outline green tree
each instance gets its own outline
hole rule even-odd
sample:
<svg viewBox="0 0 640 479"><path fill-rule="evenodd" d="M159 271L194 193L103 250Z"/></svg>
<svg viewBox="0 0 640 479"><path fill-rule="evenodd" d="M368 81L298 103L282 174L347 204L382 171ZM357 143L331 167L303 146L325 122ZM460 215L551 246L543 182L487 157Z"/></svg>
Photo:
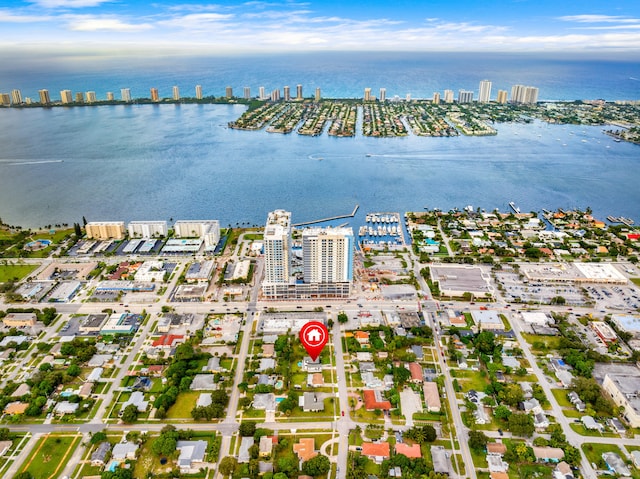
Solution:
<svg viewBox="0 0 640 479"><path fill-rule="evenodd" d="M330 463L329 458L323 455L319 454L313 458L306 461L302 464L302 472L307 475L313 476L317 476L326 474L330 469Z"/></svg>
<svg viewBox="0 0 640 479"><path fill-rule="evenodd" d="M346 313L342 312L340 312L337 317L337 319L340 324L344 324L348 322L349 319Z"/></svg>
<svg viewBox="0 0 640 479"><path fill-rule="evenodd" d="M107 441L107 436L105 432L101 431L96 433L91 436L90 444L94 445L102 442Z"/></svg>
<svg viewBox="0 0 640 479"><path fill-rule="evenodd" d="M14 479L34 479L32 474L28 471L23 471L14 476Z"/></svg>
<svg viewBox="0 0 640 479"><path fill-rule="evenodd" d="M230 456L225 456L220 462L218 470L223 476L229 476L233 474L237 466L237 458Z"/></svg>
<svg viewBox="0 0 640 479"><path fill-rule="evenodd" d="M509 431L515 435L528 437L532 435L535 430L533 418L529 414L523 413L513 413L508 419L508 425Z"/></svg>
<svg viewBox="0 0 640 479"><path fill-rule="evenodd" d="M483 432L479 431L471 430L469 433L469 437L468 444L470 448L479 451L484 449L488 442L488 438Z"/></svg>
<svg viewBox="0 0 640 479"><path fill-rule="evenodd" d="M242 421L239 427L239 434L243 437L253 437L256 431L256 423L252 421Z"/></svg>
<svg viewBox="0 0 640 479"><path fill-rule="evenodd" d="M129 424L133 423L137 420L138 416L138 410L137 406L133 404L130 404L124 408L121 419L124 423Z"/></svg>

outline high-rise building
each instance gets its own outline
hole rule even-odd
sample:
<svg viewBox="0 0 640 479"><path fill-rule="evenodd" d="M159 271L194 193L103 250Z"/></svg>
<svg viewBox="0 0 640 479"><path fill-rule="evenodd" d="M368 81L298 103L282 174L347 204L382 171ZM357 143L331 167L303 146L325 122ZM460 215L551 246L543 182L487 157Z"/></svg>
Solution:
<svg viewBox="0 0 640 479"><path fill-rule="evenodd" d="M203 96L202 86L200 85L196 85L195 89L196 95L196 99L198 100L202 100Z"/></svg>
<svg viewBox="0 0 640 479"><path fill-rule="evenodd" d="M371 88L367 87L364 91L364 101L371 101Z"/></svg>
<svg viewBox="0 0 640 479"><path fill-rule="evenodd" d="M386 100L386 88L380 88L379 97L379 101L381 102L385 102Z"/></svg>
<svg viewBox="0 0 640 479"><path fill-rule="evenodd" d="M167 221L133 221L128 224L128 233L130 238L145 238L166 237L168 233Z"/></svg>
<svg viewBox="0 0 640 479"><path fill-rule="evenodd" d="M151 101L155 102L159 102L159 93L157 88L153 87L150 90L150 95Z"/></svg>
<svg viewBox="0 0 640 479"><path fill-rule="evenodd" d="M42 89L40 90L39 91L39 95L40 103L43 105L50 105L51 102L49 92L47 89Z"/></svg>
<svg viewBox="0 0 640 479"><path fill-rule="evenodd" d="M121 100L124 102L131 102L131 93L129 88L124 88L122 89L121 90Z"/></svg>
<svg viewBox="0 0 640 479"><path fill-rule="evenodd" d="M174 235L179 238L201 238L204 242L205 250L210 251L215 250L216 247L220 239L220 228L218 220L188 220L184 221L176 221L174 225Z"/></svg>
<svg viewBox="0 0 640 479"><path fill-rule="evenodd" d="M444 89L444 102L447 103L453 103L454 99L454 94L453 90L446 89L445 91Z"/></svg>
<svg viewBox="0 0 640 479"><path fill-rule="evenodd" d="M538 88L531 86L518 85L514 85L511 90L511 102L519 104L532 104L537 103L539 91Z"/></svg>
<svg viewBox="0 0 640 479"><path fill-rule="evenodd" d="M508 92L505 90L498 90L497 97L497 103L502 104L506 104L507 102L507 98Z"/></svg>
<svg viewBox="0 0 640 479"><path fill-rule="evenodd" d="M114 96L113 92L107 92L106 95L106 100L109 101L114 101Z"/></svg>
<svg viewBox="0 0 640 479"><path fill-rule="evenodd" d="M406 102L410 102L411 100L411 93L407 93L405 99Z"/></svg>
<svg viewBox="0 0 640 479"><path fill-rule="evenodd" d="M524 103L529 104L534 104L538 102L539 89L536 87L529 86L525 88L524 99Z"/></svg>
<svg viewBox="0 0 640 479"><path fill-rule="evenodd" d="M117 239L124 239L125 227L124 222L114 221L112 222L90 222L86 224L85 229L87 238L100 240Z"/></svg>
<svg viewBox="0 0 640 479"><path fill-rule="evenodd" d="M433 97L433 101L432 99L433 104L439 104L441 100L441 97L439 92L434 92Z"/></svg>
<svg viewBox="0 0 640 479"><path fill-rule="evenodd" d="M486 103L490 101L492 82L488 80L481 80L479 86L479 94L478 101L482 103Z"/></svg>
<svg viewBox="0 0 640 479"><path fill-rule="evenodd" d="M0 93L0 104L2 104L4 106L10 106L11 104L11 98L9 94L7 93Z"/></svg>
<svg viewBox="0 0 640 479"><path fill-rule="evenodd" d="M86 99L87 103L95 103L96 101L96 95L95 91L90 91L86 92Z"/></svg>
<svg viewBox="0 0 640 479"><path fill-rule="evenodd" d="M75 97L75 102L78 103L84 103L84 94L81 92L76 92Z"/></svg>
<svg viewBox="0 0 640 479"><path fill-rule="evenodd" d="M471 103L473 100L473 93L474 92L461 89L460 91L459 89L458 99L458 103L462 104L463 103Z"/></svg>
<svg viewBox="0 0 640 479"><path fill-rule="evenodd" d="M285 101L290 101L291 99L290 91L290 87L288 86L284 86L283 89L283 97Z"/></svg>
<svg viewBox="0 0 640 479"><path fill-rule="evenodd" d="M266 87L262 86L260 87L259 88L259 98L260 100L264 100L266 99L265 92L265 88Z"/></svg>
<svg viewBox="0 0 640 479"><path fill-rule="evenodd" d="M315 90L315 101L318 102L321 100L321 91L320 87L317 87Z"/></svg>
<svg viewBox="0 0 640 479"><path fill-rule="evenodd" d="M275 102L280 100L280 90L278 89L276 89L272 91L270 97L271 101Z"/></svg>
<svg viewBox="0 0 640 479"><path fill-rule="evenodd" d="M66 104L73 103L73 98L71 90L63 90L60 92L61 102L62 104Z"/></svg>
<svg viewBox="0 0 640 479"><path fill-rule="evenodd" d="M180 100L180 94L179 87L177 86L173 86L172 91L172 96L173 100L178 101Z"/></svg>
<svg viewBox="0 0 640 479"><path fill-rule="evenodd" d="M244 99L249 100L251 97L251 91L250 87L246 86L243 90L243 95Z"/></svg>
<svg viewBox="0 0 640 479"><path fill-rule="evenodd" d="M353 278L354 237L352 228L310 228L304 230L302 234L303 266L303 275L304 283L344 283L351 282Z"/></svg>
<svg viewBox="0 0 640 479"><path fill-rule="evenodd" d="M225 89L225 95L227 99L229 99L233 97L233 91L231 86L227 86Z"/></svg>
<svg viewBox="0 0 640 479"><path fill-rule="evenodd" d="M264 248L264 284L289 284L291 276L291 213L283 210L276 210L269 213L267 219L265 227L263 240Z"/></svg>
<svg viewBox="0 0 640 479"><path fill-rule="evenodd" d="M18 105L23 103L21 92L19 89L15 89L11 91L11 101L13 105Z"/></svg>
<svg viewBox="0 0 640 479"><path fill-rule="evenodd" d="M298 100L302 100L303 98L303 88L301 84L298 84L296 87L296 99Z"/></svg>

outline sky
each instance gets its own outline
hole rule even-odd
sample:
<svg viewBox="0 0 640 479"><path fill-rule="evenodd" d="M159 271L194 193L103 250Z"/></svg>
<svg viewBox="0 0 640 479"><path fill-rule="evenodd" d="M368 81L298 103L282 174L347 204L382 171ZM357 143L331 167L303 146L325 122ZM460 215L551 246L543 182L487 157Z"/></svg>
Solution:
<svg viewBox="0 0 640 479"><path fill-rule="evenodd" d="M640 0L618 0L611 2L600 0L447 0L370 0L252 1L247 2L174 0L0 0L0 50L32 49L64 51L87 51L152 52L235 53L330 51L458 51L580 53L598 55L637 55L640 51Z"/></svg>

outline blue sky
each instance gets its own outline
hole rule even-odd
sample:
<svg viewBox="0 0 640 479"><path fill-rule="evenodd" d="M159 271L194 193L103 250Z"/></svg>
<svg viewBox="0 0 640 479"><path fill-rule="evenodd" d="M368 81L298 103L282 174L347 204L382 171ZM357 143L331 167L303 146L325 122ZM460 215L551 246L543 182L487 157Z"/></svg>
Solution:
<svg viewBox="0 0 640 479"><path fill-rule="evenodd" d="M0 50L28 48L75 51L117 50L121 53L141 51L211 53L306 51L310 50L465 51L588 53L596 55L640 53L640 0L618 0L614 2L599 0L487 0L483 2L466 0L451 1L435 0L375 0L249 1L245 2L213 1L47 0L9 1L0 0Z"/></svg>

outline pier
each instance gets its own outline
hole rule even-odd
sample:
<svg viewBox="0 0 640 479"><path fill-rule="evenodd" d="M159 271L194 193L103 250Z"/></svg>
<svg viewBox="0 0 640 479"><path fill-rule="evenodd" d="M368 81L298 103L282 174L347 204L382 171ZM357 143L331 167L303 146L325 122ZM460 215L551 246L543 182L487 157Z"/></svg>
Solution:
<svg viewBox="0 0 640 479"><path fill-rule="evenodd" d="M354 217L359 208L359 204L356 204L354 209L351 214L339 215L326 218L299 223L293 225L291 226L297 227L326 222L335 220L339 219L348 218Z"/></svg>

